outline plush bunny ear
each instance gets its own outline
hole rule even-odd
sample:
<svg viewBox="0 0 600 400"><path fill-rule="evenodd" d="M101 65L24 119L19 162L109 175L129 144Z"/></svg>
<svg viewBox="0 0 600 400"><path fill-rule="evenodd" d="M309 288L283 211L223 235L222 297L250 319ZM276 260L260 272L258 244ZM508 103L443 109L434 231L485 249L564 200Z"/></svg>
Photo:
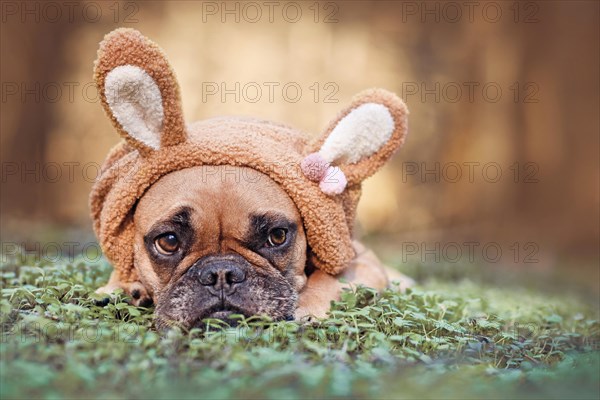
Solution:
<svg viewBox="0 0 600 400"><path fill-rule="evenodd" d="M94 70L94 77L104 109L111 118L116 129L127 141L141 152L146 153L183 142L186 138L179 88L174 73L161 49L135 29L120 28L106 35L100 46Z"/></svg>
<svg viewBox="0 0 600 400"><path fill-rule="evenodd" d="M407 117L408 111L404 103L393 93L380 89L373 89L361 93L355 97L353 103L334 120L319 140L308 149L311 153L305 157L301 164L304 174L310 179L319 183L322 191L329 195L337 195L342 193L348 185L352 186L361 182L379 169L403 143L407 132Z"/></svg>

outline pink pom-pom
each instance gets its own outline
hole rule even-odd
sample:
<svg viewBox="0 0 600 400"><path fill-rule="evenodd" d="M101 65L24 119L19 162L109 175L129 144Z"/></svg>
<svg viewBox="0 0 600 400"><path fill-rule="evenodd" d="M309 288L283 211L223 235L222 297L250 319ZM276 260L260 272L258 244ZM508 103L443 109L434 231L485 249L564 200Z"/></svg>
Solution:
<svg viewBox="0 0 600 400"><path fill-rule="evenodd" d="M345 189L347 184L347 180L342 170L337 167L332 167L328 167L325 175L321 181L319 186L322 191L326 194L331 196L341 194Z"/></svg>
<svg viewBox="0 0 600 400"><path fill-rule="evenodd" d="M305 176L312 181L317 182L321 181L324 177L330 164L318 153L311 153L302 160L301 164L301 168Z"/></svg>

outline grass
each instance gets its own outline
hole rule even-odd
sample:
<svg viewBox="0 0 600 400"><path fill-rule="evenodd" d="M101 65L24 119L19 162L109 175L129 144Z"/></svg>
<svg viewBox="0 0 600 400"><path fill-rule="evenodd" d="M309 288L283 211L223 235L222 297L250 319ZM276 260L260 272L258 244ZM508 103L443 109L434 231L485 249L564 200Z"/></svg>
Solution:
<svg viewBox="0 0 600 400"><path fill-rule="evenodd" d="M124 296L118 293L106 307L95 306L94 289L106 282L111 268L105 261L92 265L82 262L31 265L25 258L3 264L1 271L0 325L2 329L0 371L0 398L267 398L350 397L379 398L598 398L600 369L598 306L568 294L558 296L515 286L501 287L466 279L456 267L452 279L429 279L403 295L392 290L379 294L366 287L344 293L342 301L335 303L328 320L299 323L289 322L273 323L264 319L242 320L237 328L222 327L215 320L207 330L173 331L161 335L153 329L152 310L129 306Z"/></svg>

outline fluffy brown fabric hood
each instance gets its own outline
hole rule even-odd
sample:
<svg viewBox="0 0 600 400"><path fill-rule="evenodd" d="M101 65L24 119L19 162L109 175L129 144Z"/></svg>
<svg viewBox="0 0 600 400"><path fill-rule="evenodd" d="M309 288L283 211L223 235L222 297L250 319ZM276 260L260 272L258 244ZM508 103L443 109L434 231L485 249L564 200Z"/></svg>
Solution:
<svg viewBox="0 0 600 400"><path fill-rule="evenodd" d="M179 89L175 76L164 54L158 46L133 29L117 29L106 36L100 45L94 71L94 76L104 108L119 133L125 140L112 149L92 190L90 202L95 232L105 254L125 283L136 278L133 260L133 212L138 201L149 187L163 176L181 169L203 165L211 166L224 165L249 167L269 176L285 190L296 205L302 217L309 245L309 263L330 274L338 274L355 256L352 244L352 229L363 180L377 171L402 144L407 130L407 108L397 95L375 88L361 93L330 124L321 136L312 141L301 132L281 124L249 118L215 118L186 125L183 118Z"/></svg>

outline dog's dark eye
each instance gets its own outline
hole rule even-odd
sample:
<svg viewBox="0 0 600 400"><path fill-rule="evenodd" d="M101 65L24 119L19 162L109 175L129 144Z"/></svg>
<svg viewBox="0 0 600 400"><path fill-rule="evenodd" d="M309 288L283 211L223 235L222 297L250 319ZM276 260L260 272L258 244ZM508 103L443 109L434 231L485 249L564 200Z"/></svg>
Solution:
<svg viewBox="0 0 600 400"><path fill-rule="evenodd" d="M282 228L276 228L271 230L269 234L267 244L266 242L267 247L274 247L283 245L286 241L287 234L287 230Z"/></svg>
<svg viewBox="0 0 600 400"><path fill-rule="evenodd" d="M156 248L159 253L166 255L171 255L176 252L179 248L180 244L178 239L174 233L170 232L166 233L160 235L156 237L154 242Z"/></svg>

